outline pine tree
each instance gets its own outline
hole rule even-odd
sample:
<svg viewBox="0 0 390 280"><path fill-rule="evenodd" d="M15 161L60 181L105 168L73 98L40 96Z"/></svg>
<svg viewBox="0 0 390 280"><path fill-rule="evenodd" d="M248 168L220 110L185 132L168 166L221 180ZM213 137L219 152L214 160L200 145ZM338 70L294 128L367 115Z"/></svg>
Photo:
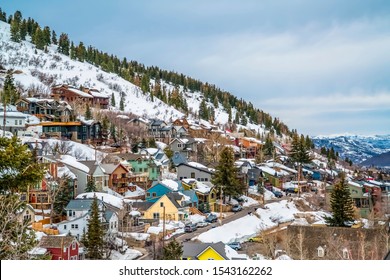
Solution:
<svg viewBox="0 0 390 280"><path fill-rule="evenodd" d="M94 178L89 178L87 184L86 189L85 187L85 192L96 192L96 185L94 180L92 179Z"/></svg>
<svg viewBox="0 0 390 280"><path fill-rule="evenodd" d="M174 237L168 244L163 247L163 259L166 260L180 260L182 256L183 252L183 245L177 241L176 240Z"/></svg>
<svg viewBox="0 0 390 280"><path fill-rule="evenodd" d="M7 16L5 12L4 13L0 7L0 21L6 22L7 18Z"/></svg>
<svg viewBox="0 0 390 280"><path fill-rule="evenodd" d="M3 136L5 135L5 131L7 114L6 115L7 110L7 106L10 104L15 104L16 100L19 98L19 94L14 84L14 80L12 70L8 70L4 81L3 89L1 95L1 100L3 107Z"/></svg>
<svg viewBox="0 0 390 280"><path fill-rule="evenodd" d="M12 20L10 28L11 38L11 40L15 42L19 42L21 41L20 30L20 24L16 20Z"/></svg>
<svg viewBox="0 0 390 280"><path fill-rule="evenodd" d="M121 97L120 102L120 110L123 111L124 111L124 99L125 98Z"/></svg>
<svg viewBox="0 0 390 280"><path fill-rule="evenodd" d="M65 55L69 55L70 49L69 51L70 45L70 41L68 35L64 33L62 33L59 38L58 45L58 51L63 54Z"/></svg>
<svg viewBox="0 0 390 280"><path fill-rule="evenodd" d="M20 27L20 39L22 40L26 40L27 32L27 21L24 19L21 24Z"/></svg>
<svg viewBox="0 0 390 280"><path fill-rule="evenodd" d="M33 42L35 45L37 49L43 50L45 48L46 44L43 32L39 26L38 26L35 31L35 32L33 36Z"/></svg>
<svg viewBox="0 0 390 280"><path fill-rule="evenodd" d="M18 191L22 192L27 190L27 186L33 184L37 183L43 178L43 169L41 165L36 162L27 146L23 145L16 136L11 139L0 137L0 174L3 174L0 177L0 194L9 193L9 192L14 193ZM8 171L12 170L12 172Z"/></svg>
<svg viewBox="0 0 390 280"><path fill-rule="evenodd" d="M91 120L92 118L92 114L89 104L86 105L85 118L87 120Z"/></svg>
<svg viewBox="0 0 390 280"><path fill-rule="evenodd" d="M233 151L231 147L225 147L221 153L219 162L215 172L212 177L212 183L218 187L221 187L225 196L229 196L239 195L243 193L243 189L239 186L239 182L237 179L237 174L238 172L235 166L234 162L234 155Z"/></svg>
<svg viewBox="0 0 390 280"><path fill-rule="evenodd" d="M51 43L51 31L49 27L47 26L45 26L42 32L43 42L44 40L44 46L49 46Z"/></svg>
<svg viewBox="0 0 390 280"><path fill-rule="evenodd" d="M86 250L86 256L88 259L95 260L104 259L104 233L102 225L100 219L98 203L96 196L95 196L92 203L90 211L90 216L88 224L88 228L86 236L87 243Z"/></svg>
<svg viewBox="0 0 390 280"><path fill-rule="evenodd" d="M57 35L55 31L53 29L51 36L51 40L54 45L57 45L58 44Z"/></svg>
<svg viewBox="0 0 390 280"><path fill-rule="evenodd" d="M117 106L116 105L114 93L112 93L111 100L111 106L113 107Z"/></svg>
<svg viewBox="0 0 390 280"><path fill-rule="evenodd" d="M350 223L354 221L354 204L344 175L342 175L340 179L334 186L331 195L330 204L331 202L332 216L325 218L326 222L329 226L340 227L348 227Z"/></svg>

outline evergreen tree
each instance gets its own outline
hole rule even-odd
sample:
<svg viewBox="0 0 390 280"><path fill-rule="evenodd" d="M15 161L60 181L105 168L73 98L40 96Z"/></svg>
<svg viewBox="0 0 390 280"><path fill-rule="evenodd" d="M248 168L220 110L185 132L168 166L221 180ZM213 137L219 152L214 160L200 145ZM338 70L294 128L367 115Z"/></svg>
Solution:
<svg viewBox="0 0 390 280"><path fill-rule="evenodd" d="M272 156L275 148L274 147L273 141L272 140L269 134L268 134L266 138L265 144L264 145L263 152L265 156L270 157Z"/></svg>
<svg viewBox="0 0 390 280"><path fill-rule="evenodd" d="M163 247L163 259L166 260L180 260L182 256L183 252L183 246L181 243L177 242L175 238L173 238L168 244Z"/></svg>
<svg viewBox="0 0 390 280"><path fill-rule="evenodd" d="M123 111L124 111L124 99L125 98L121 97L120 102L120 110Z"/></svg>
<svg viewBox="0 0 390 280"><path fill-rule="evenodd" d="M243 193L243 189L239 186L239 182L237 179L237 175L238 173L234 163L234 155L233 151L231 147L225 147L221 153L219 162L215 172L212 177L212 183L217 186L217 188L221 187L223 191L224 196L228 195L229 196L239 195Z"/></svg>
<svg viewBox="0 0 390 280"><path fill-rule="evenodd" d="M49 27L47 26L46 25L42 31L42 33L44 44L45 46L49 46L51 43L51 31Z"/></svg>
<svg viewBox="0 0 390 280"><path fill-rule="evenodd" d="M108 139L110 125L109 127L109 121L107 116L106 115L103 117L102 124L102 137L105 143Z"/></svg>
<svg viewBox="0 0 390 280"><path fill-rule="evenodd" d="M33 38L33 42L35 45L37 49L43 50L45 48L46 44L44 34L40 27L38 26L35 31Z"/></svg>
<svg viewBox="0 0 390 280"><path fill-rule="evenodd" d="M85 189L85 192L96 192L96 186L95 182L91 176L88 180L87 185Z"/></svg>
<svg viewBox="0 0 390 280"><path fill-rule="evenodd" d="M116 126L112 123L111 122L110 131L110 135L111 137L114 141L114 143L117 143L117 139Z"/></svg>
<svg viewBox="0 0 390 280"><path fill-rule="evenodd" d="M12 20L10 28L11 40L15 42L20 42L21 40L20 29L20 25L18 21L14 20Z"/></svg>
<svg viewBox="0 0 390 280"><path fill-rule="evenodd" d="M73 186L74 185L69 183L69 178L65 176L64 176L59 180L63 180L63 183L66 184L64 188L59 192L57 194L54 200L54 204L53 206L55 214L60 215L66 215L65 207L67 206L69 202L73 199L75 195Z"/></svg>
<svg viewBox="0 0 390 280"><path fill-rule="evenodd" d="M58 45L58 51L61 53L65 55L69 55L70 49L69 51L70 45L70 41L67 34L63 33L62 33L59 38Z"/></svg>
<svg viewBox="0 0 390 280"><path fill-rule="evenodd" d="M24 19L20 25L20 39L22 40L26 40L27 32L27 21Z"/></svg>
<svg viewBox="0 0 390 280"><path fill-rule="evenodd" d="M199 118L205 120L209 121L209 113L208 108L206 104L205 99L202 99L202 100L199 107Z"/></svg>
<svg viewBox="0 0 390 280"><path fill-rule="evenodd" d="M57 35L55 31L53 29L51 36L51 40L54 45L57 45L58 44Z"/></svg>
<svg viewBox="0 0 390 280"><path fill-rule="evenodd" d="M326 222L329 226L340 227L348 227L350 223L354 221L354 204L344 175L342 175L340 179L334 186L331 195L330 204L331 202L332 216L325 218Z"/></svg>
<svg viewBox="0 0 390 280"><path fill-rule="evenodd" d="M91 120L92 118L92 114L89 104L86 105L85 118L87 120Z"/></svg>
<svg viewBox="0 0 390 280"><path fill-rule="evenodd" d="M86 256L88 259L95 260L104 259L104 233L102 225L100 219L98 203L96 196L95 195L92 203L90 211L90 215L86 237L87 242L88 246L86 248L87 251Z"/></svg>
<svg viewBox="0 0 390 280"><path fill-rule="evenodd" d="M0 7L0 21L6 22L7 20L7 16L5 12L4 13Z"/></svg>
<svg viewBox="0 0 390 280"><path fill-rule="evenodd" d="M117 106L116 105L114 93L112 93L111 100L111 106L113 107Z"/></svg>
<svg viewBox="0 0 390 280"><path fill-rule="evenodd" d="M14 84L14 80L12 70L8 70L4 81L3 89L1 95L1 101L3 105L3 137L5 134L5 130L7 114L6 115L7 110L7 106L10 104L15 104L16 100L19 98L19 94Z"/></svg>
<svg viewBox="0 0 390 280"><path fill-rule="evenodd" d="M24 146L16 136L11 139L0 137L0 174L3 174L0 177L0 194L18 192L16 191L22 192L27 190L27 186L37 183L42 179L44 171L41 165L35 162L31 152L25 144Z"/></svg>

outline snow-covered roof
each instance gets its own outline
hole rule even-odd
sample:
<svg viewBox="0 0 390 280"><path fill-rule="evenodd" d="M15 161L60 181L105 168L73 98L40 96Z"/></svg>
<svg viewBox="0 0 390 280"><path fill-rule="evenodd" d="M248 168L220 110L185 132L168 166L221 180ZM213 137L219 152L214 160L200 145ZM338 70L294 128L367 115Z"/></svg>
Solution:
<svg viewBox="0 0 390 280"><path fill-rule="evenodd" d="M178 191L179 189L179 182L174 180L169 179L165 179L160 182L165 185L171 189L173 191Z"/></svg>
<svg viewBox="0 0 390 280"><path fill-rule="evenodd" d="M59 161L65 164L80 170L86 173L89 173L89 168L85 165L77 161L78 160L74 157L69 155L62 155L60 160Z"/></svg>
<svg viewBox="0 0 390 280"><path fill-rule="evenodd" d="M65 176L71 179L77 179L77 176L72 172L71 172L67 166L60 166L62 167L58 167L57 172L58 177L60 177L61 178Z"/></svg>
<svg viewBox="0 0 390 280"><path fill-rule="evenodd" d="M194 167L199 168L208 169L207 167L199 163L195 162L188 162L187 164Z"/></svg>
<svg viewBox="0 0 390 280"><path fill-rule="evenodd" d="M117 208L122 209L123 207L123 202L127 202L127 200L115 196L107 193L95 192L88 192L86 193L82 193L77 196L76 199L80 199L87 198L92 199L96 194L96 198L100 200Z"/></svg>

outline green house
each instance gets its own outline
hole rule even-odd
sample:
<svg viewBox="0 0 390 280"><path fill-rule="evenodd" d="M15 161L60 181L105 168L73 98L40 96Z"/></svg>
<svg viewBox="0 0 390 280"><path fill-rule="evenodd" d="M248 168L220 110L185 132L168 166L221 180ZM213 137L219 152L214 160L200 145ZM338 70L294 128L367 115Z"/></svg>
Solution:
<svg viewBox="0 0 390 280"><path fill-rule="evenodd" d="M138 175L145 174L145 176L147 176L149 181L154 181L159 179L161 174L160 169L160 168L150 156L141 154L134 154L127 153L123 154L119 154L118 156L127 161L131 166L131 171L134 175Z"/></svg>

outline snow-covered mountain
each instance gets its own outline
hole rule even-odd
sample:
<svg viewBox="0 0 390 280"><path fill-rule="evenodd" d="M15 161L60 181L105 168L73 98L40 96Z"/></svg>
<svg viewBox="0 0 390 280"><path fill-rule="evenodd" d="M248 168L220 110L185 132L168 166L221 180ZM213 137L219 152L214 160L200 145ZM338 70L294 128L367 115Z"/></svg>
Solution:
<svg viewBox="0 0 390 280"><path fill-rule="evenodd" d="M115 74L106 72L99 68L87 62L80 62L58 52L56 45L50 45L46 51L39 50L30 42L30 38L27 35L27 40L20 43L16 43L10 40L10 25L4 22L0 21L0 86L2 86L5 74L4 69L13 69L15 83L21 92L36 91L43 92L49 94L52 86L60 84L68 84L77 87L84 86L82 87L93 88L110 97L114 95L116 102L116 109L119 109L121 95L124 95L124 112L129 112L145 118L156 118L168 121L183 117L183 113L163 102L156 97L152 98L150 93L145 93L137 86ZM203 94L199 92L195 92L185 91L184 88L180 88L189 108L196 114L199 110L199 106L203 98ZM215 119L214 124L226 124L228 121L228 114L223 108L221 104L216 109L213 104L207 102L207 106L214 107L215 113ZM246 127L260 133L265 133L263 125L256 125L248 123ZM166 82L162 81L162 85L168 90L173 90L174 86ZM235 108L232 108L232 116L236 113ZM189 115L188 119L194 119L194 116ZM152 79L151 84L155 83Z"/></svg>
<svg viewBox="0 0 390 280"><path fill-rule="evenodd" d="M385 153L390 151L390 135L374 135L370 136L348 135L333 135L329 136L319 136L313 137L313 141L316 147L324 147L329 148L333 147L335 151L337 151L343 160L346 156L350 159L355 163L360 163L374 156Z"/></svg>

